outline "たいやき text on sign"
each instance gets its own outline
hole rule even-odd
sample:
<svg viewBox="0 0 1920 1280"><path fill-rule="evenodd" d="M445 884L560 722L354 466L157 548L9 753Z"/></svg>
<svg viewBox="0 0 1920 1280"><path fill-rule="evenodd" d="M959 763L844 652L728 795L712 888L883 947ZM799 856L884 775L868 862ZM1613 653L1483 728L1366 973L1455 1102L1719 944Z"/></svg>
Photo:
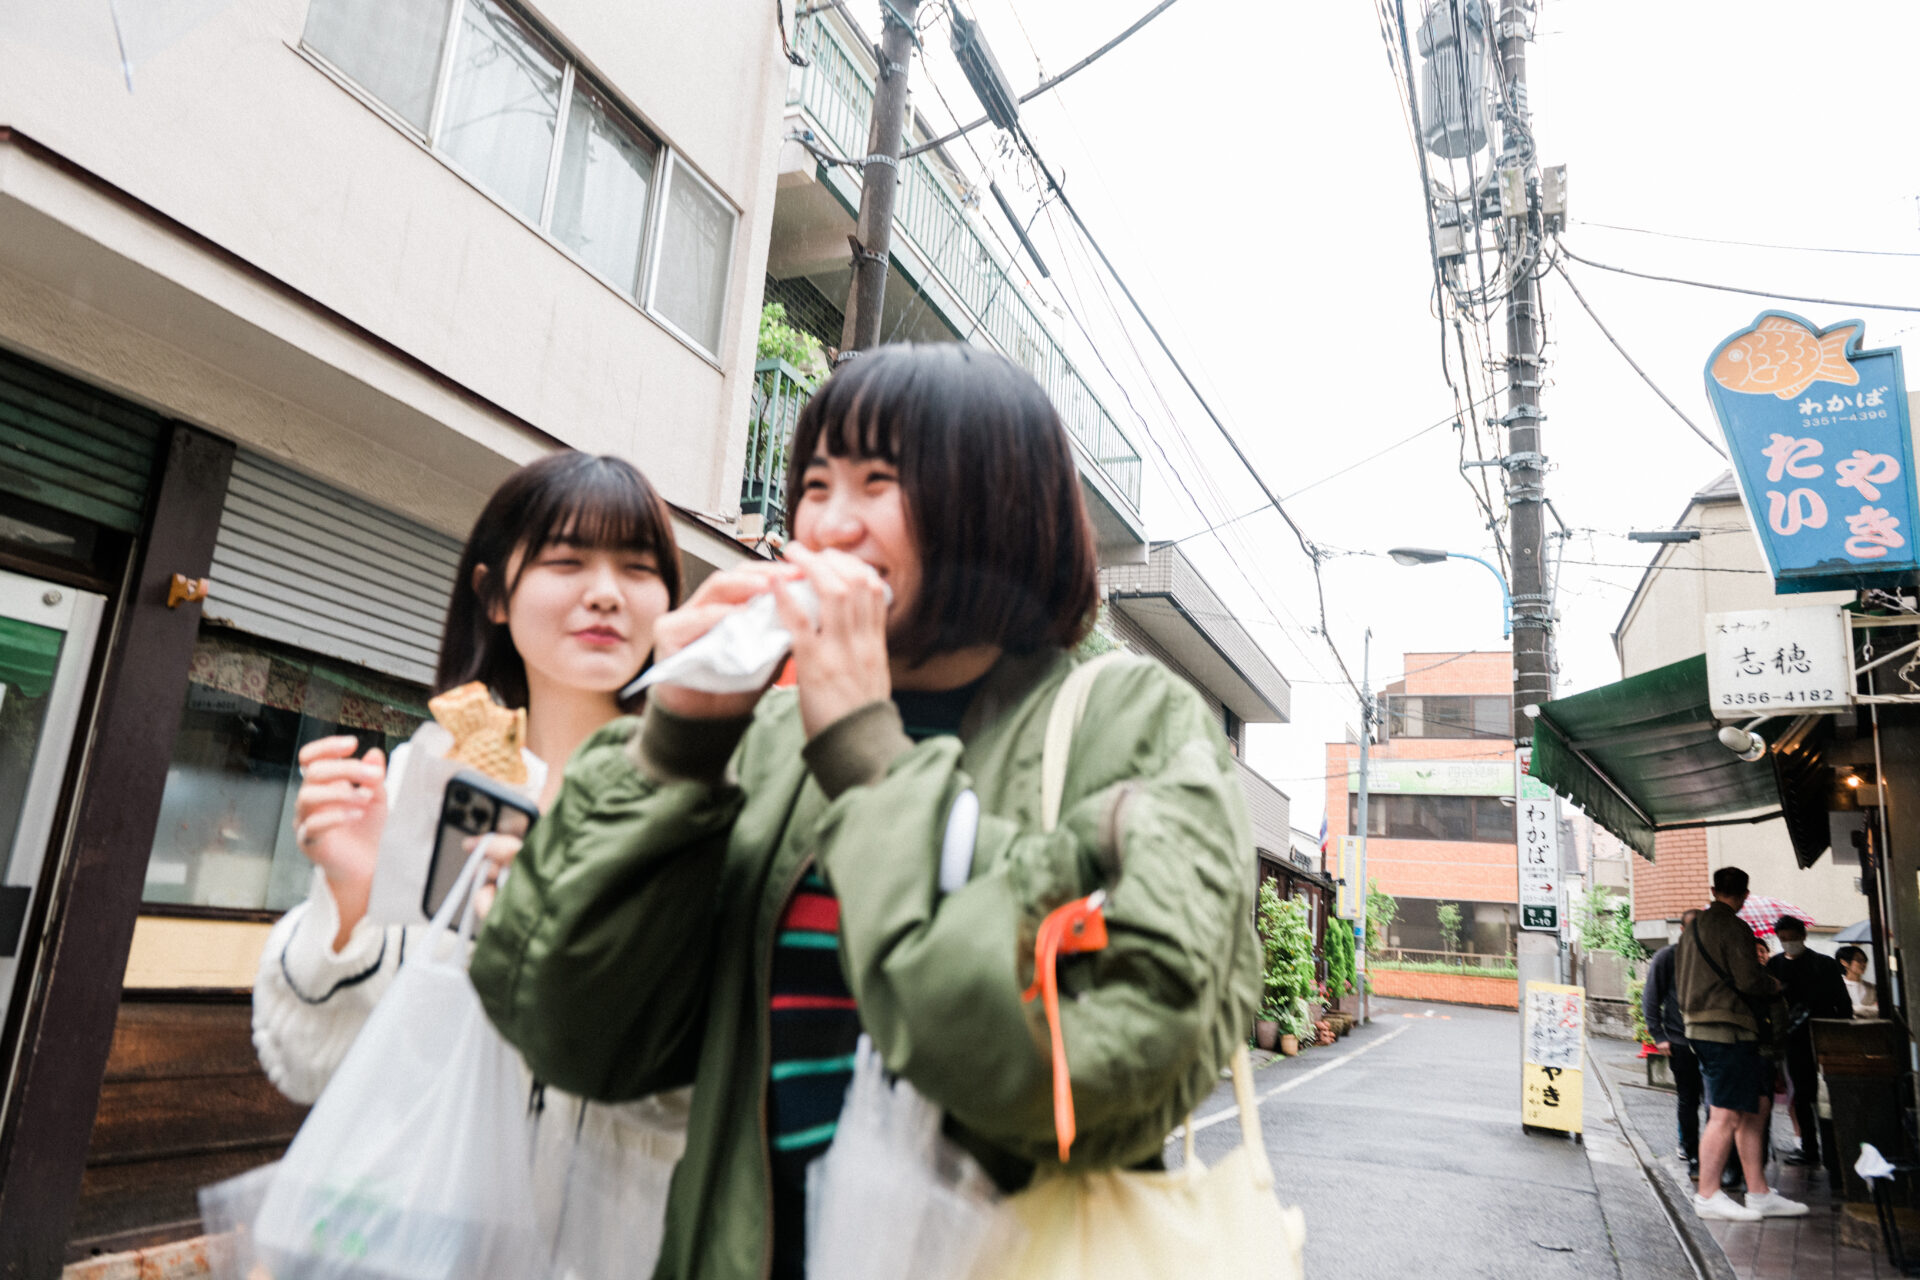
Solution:
<svg viewBox="0 0 1920 1280"><path fill-rule="evenodd" d="M1524 1125L1581 1133L1584 1036L1584 988L1529 981L1523 1005L1525 1046L1523 1063L1522 1118Z"/></svg>
<svg viewBox="0 0 1920 1280"><path fill-rule="evenodd" d="M1901 350L1861 350L1862 322L1852 320L1821 330L1790 313L1768 311L1716 348L1706 370L1707 391L1722 426L1746 507L1780 593L1898 585L1911 579L1920 565L1914 523L1920 512Z"/></svg>

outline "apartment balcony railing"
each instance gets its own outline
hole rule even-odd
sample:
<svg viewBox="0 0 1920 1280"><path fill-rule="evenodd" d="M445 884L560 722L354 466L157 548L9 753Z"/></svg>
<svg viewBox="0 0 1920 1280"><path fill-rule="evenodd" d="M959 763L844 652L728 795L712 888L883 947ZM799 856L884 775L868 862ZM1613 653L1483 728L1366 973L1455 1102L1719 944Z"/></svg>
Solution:
<svg viewBox="0 0 1920 1280"><path fill-rule="evenodd" d="M1143 465L1138 451L1083 379L965 210L958 196L924 153L903 162L895 216L896 226L1001 350L1027 368L1047 391L1072 436L1137 513L1140 504ZM824 142L840 156L865 154L874 89L872 77L823 14L803 19L798 41L812 65L794 70L787 101L805 111Z"/></svg>
<svg viewBox="0 0 1920 1280"><path fill-rule="evenodd" d="M765 535L785 534L785 484L789 449L795 422L812 389L804 374L782 359L768 359L757 362L750 406L750 422L744 466L741 505L742 514L760 514Z"/></svg>

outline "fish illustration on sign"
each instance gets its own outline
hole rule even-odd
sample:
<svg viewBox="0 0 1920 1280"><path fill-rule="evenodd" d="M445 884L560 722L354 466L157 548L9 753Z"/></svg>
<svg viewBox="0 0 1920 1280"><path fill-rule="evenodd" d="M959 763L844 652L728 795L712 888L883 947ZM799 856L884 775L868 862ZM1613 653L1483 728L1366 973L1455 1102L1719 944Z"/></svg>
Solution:
<svg viewBox="0 0 1920 1280"><path fill-rule="evenodd" d="M1814 381L1827 381L1850 386L1859 384L1858 374L1846 356L1849 344L1862 328L1857 321L1839 326L1825 333L1817 333L1796 319L1769 313L1752 328L1726 343L1710 370L1716 383L1731 391L1750 394L1772 394L1785 401L1803 393Z"/></svg>

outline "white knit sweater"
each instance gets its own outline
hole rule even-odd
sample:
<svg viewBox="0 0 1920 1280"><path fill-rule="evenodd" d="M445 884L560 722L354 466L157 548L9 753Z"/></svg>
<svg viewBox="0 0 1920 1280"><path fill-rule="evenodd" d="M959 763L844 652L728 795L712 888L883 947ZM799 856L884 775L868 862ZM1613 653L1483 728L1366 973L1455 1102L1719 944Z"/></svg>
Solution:
<svg viewBox="0 0 1920 1280"><path fill-rule="evenodd" d="M583 1280L648 1274L660 1246L668 1178L684 1148L691 1089L680 1089L623 1104L591 1104L537 1084L528 1073L527 1092L535 1120L535 1182L542 1220L556 1233L564 1223L579 1259L569 1272ZM270 933L253 987L253 1042L266 1075L283 1094L300 1104L316 1101L408 956L422 954L427 926L382 926L360 920L338 952L331 946L339 930L339 910L322 872L315 868L308 899L285 914ZM528 754L530 782L536 789L544 782L545 764ZM408 747L395 750L389 780L401 775Z"/></svg>

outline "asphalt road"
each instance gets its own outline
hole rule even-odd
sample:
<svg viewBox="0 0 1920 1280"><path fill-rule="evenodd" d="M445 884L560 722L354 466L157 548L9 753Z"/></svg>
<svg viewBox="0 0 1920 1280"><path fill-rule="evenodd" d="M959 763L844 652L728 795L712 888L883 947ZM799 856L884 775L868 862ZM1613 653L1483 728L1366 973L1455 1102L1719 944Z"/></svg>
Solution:
<svg viewBox="0 0 1920 1280"><path fill-rule="evenodd" d="M1307 1223L1307 1275L1314 1280L1408 1276L1447 1278L1694 1280L1694 1272L1596 1084L1585 1090L1586 1142L1523 1132L1519 1120L1518 1017L1511 1013L1375 999L1373 1021L1331 1047L1313 1049L1255 1072L1261 1124L1283 1202L1303 1206ZM1208 1163L1240 1143L1230 1084L1224 1083L1196 1117L1197 1154ZM1168 1153L1178 1163L1177 1141Z"/></svg>

